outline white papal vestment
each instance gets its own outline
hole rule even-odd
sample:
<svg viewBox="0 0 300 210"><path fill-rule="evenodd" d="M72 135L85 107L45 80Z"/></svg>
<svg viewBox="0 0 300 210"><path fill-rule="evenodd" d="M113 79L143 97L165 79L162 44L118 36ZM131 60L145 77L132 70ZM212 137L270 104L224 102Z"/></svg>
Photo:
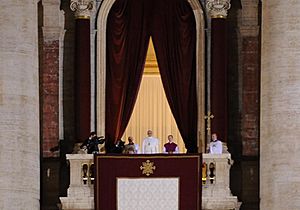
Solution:
<svg viewBox="0 0 300 210"><path fill-rule="evenodd" d="M210 153L213 154L222 154L222 150L223 146L221 141L220 140L216 140L211 142L210 143Z"/></svg>
<svg viewBox="0 0 300 210"><path fill-rule="evenodd" d="M143 141L142 149L142 153L144 154L148 154L159 153L159 140L157 138L153 137L146 137Z"/></svg>

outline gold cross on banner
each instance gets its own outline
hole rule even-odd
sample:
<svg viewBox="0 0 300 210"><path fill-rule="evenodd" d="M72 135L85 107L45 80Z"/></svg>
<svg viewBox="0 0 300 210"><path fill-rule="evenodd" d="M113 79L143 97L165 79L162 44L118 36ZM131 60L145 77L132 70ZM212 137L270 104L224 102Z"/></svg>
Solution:
<svg viewBox="0 0 300 210"><path fill-rule="evenodd" d="M207 121L207 127L206 130L207 128L207 133L209 137L211 134L211 121L214 117L210 111L209 110L206 116L204 116L204 119L208 120Z"/></svg>

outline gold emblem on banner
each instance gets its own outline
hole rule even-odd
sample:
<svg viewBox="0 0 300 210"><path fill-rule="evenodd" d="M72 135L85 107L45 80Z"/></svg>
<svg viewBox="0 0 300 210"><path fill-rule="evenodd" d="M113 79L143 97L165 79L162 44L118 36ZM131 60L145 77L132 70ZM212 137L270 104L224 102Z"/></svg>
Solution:
<svg viewBox="0 0 300 210"><path fill-rule="evenodd" d="M154 162L150 162L150 160L145 161L147 162L142 162L142 166L140 166L140 170L142 170L142 174L145 174L146 176L150 176L148 175L155 173L153 172L156 168L156 166L154 166Z"/></svg>

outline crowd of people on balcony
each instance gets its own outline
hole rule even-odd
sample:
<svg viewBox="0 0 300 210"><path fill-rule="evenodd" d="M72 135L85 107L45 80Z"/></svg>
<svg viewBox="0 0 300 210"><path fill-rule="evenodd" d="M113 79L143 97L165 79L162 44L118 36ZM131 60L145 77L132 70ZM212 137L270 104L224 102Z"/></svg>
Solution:
<svg viewBox="0 0 300 210"><path fill-rule="evenodd" d="M124 140L118 139L111 150L111 153L122 154L156 154L161 152L159 147L160 143L159 139L153 136L153 131L148 129L147 133L147 137L143 138L141 149L139 145L134 142L134 138L130 135L127 140L127 145ZM96 132L91 132L88 138L81 144L80 148L84 150L89 154L105 153L105 140L104 136L97 137ZM222 150L223 146L216 133L211 134L211 141L209 144L209 154L222 154ZM163 145L162 149L162 153L167 154L175 154L179 153L178 145L174 142L174 138L171 134L167 136L168 142Z"/></svg>

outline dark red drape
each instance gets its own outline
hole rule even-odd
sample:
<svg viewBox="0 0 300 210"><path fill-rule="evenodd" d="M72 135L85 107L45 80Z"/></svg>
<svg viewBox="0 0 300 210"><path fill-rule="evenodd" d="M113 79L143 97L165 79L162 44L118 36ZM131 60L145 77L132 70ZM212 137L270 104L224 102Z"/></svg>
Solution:
<svg viewBox="0 0 300 210"><path fill-rule="evenodd" d="M121 138L125 130L133 110L139 88L140 83L143 72L144 64L149 41L148 22L148 11L151 11L147 0L117 0L112 7L108 16L107 23L107 30L106 34L107 38L107 53L106 86L106 116L105 123L107 144L108 150L116 140Z"/></svg>
<svg viewBox="0 0 300 210"><path fill-rule="evenodd" d="M212 19L211 34L212 37L211 62L211 111L214 116L211 127L213 133L217 133L219 138L223 141L227 142L227 79L227 35L226 31L227 27L226 20L227 19L219 18Z"/></svg>
<svg viewBox="0 0 300 210"><path fill-rule="evenodd" d="M91 95L90 88L91 90L90 69L90 19L76 19L76 43L75 66L76 70L75 79L75 101L76 99L75 107L76 115L75 113L76 127L76 141L82 141L89 135L90 131L90 124L91 102Z"/></svg>
<svg viewBox="0 0 300 210"><path fill-rule="evenodd" d="M188 152L197 152L197 109L196 86L196 26L193 12L188 2L184 0L117 0L113 6L108 17L107 28L107 54L106 99L106 137L111 144L117 139L121 137L126 127L133 109L140 83L150 34L152 35L162 80L168 101L177 124L186 146Z"/></svg>
<svg viewBox="0 0 300 210"><path fill-rule="evenodd" d="M169 104L186 147L188 153L197 152L197 107L196 84L196 25L193 11L188 2L184 0L155 0L155 12L153 17L152 30L152 36L162 80L164 88Z"/></svg>

